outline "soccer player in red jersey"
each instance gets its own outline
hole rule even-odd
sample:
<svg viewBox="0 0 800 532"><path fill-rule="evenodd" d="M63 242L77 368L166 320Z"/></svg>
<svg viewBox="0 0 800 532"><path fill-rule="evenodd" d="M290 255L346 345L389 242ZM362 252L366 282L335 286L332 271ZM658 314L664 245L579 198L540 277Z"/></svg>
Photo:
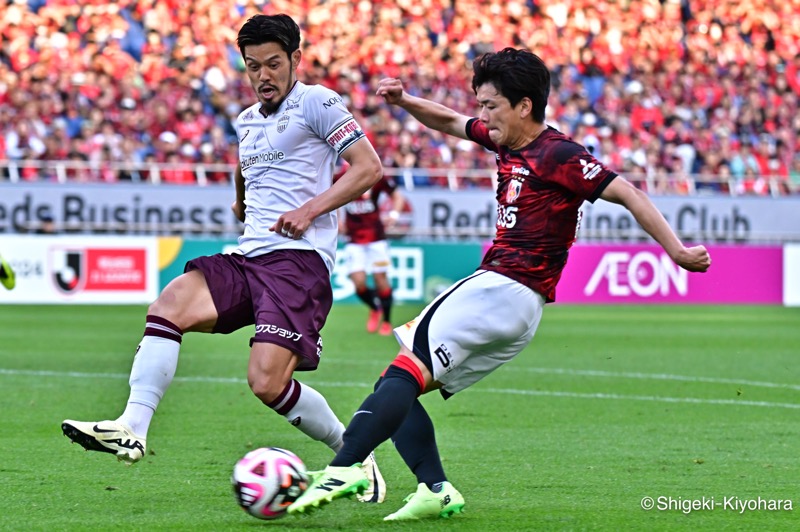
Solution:
<svg viewBox="0 0 800 532"><path fill-rule="evenodd" d="M440 104L404 93L402 83L396 79L381 80L377 93L389 104L400 106L426 126L463 139L471 140L498 154L497 235L475 274L455 283L422 311L417 318L395 330L401 350L353 417L344 435L344 445L324 472L289 509L289 513L303 513L339 497L360 491L367 481L357 464L389 437L418 480L418 488L402 508L384 520L411 520L427 517L445 517L462 511L465 499L446 479L436 444L433 425L417 396L438 389L445 398L470 386L516 356L531 341L539 323L545 303L555 300L557 285L577 231L581 203L601 199L623 205L679 266L691 272L705 272L712 261L704 246L685 247L646 195L599 162L583 147L543 122L550 88L550 73L541 59L529 51L510 48L486 54L474 61L472 86L479 106L478 118L466 117Z"/></svg>
<svg viewBox="0 0 800 532"><path fill-rule="evenodd" d="M345 214L343 222L344 232L348 240L345 250L348 271L355 288L356 294L370 309L366 331L387 336L392 334L391 317L391 309L393 302L392 288L387 273L390 266L389 246L385 230L393 227L405 205L405 199L393 178L385 176L358 199L352 201L344 207ZM379 202L384 194L391 198L392 208L384 221L381 215ZM372 274L375 288L368 287L367 274Z"/></svg>

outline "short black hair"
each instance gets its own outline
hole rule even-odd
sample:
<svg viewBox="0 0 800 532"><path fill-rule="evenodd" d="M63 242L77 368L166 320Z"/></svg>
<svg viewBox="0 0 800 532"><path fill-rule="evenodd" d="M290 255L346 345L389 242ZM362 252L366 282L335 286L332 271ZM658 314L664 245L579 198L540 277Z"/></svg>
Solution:
<svg viewBox="0 0 800 532"><path fill-rule="evenodd" d="M269 15L257 14L248 19L238 33L237 44L242 55L246 46L258 45L270 42L277 42L289 56L300 47L300 29L296 22L290 17L284 14Z"/></svg>
<svg viewBox="0 0 800 532"><path fill-rule="evenodd" d="M499 52L487 53L477 58L473 63L473 74L472 85L473 91L477 93L478 88L487 83L492 84L502 96L508 99L512 107L516 106L524 97L528 97L532 103L532 117L536 121L544 124L546 107L550 89L550 73L542 59L528 50L512 48L508 47Z"/></svg>

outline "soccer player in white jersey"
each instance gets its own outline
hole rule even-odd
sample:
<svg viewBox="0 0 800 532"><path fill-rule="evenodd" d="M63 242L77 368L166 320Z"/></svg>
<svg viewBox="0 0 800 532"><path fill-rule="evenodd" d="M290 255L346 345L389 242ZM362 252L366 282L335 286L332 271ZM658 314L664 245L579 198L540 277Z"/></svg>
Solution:
<svg viewBox="0 0 800 532"><path fill-rule="evenodd" d="M201 257L188 262L184 274L169 283L148 310L144 336L137 349L130 376L130 393L126 408L117 419L95 422L64 421L61 426L65 435L88 450L108 452L125 461L136 462L145 454L147 433L153 414L175 374L182 337L185 332L227 333L255 324L248 367L248 384L257 398L307 435L339 451L345 429L320 393L293 378L294 371L316 370L323 348L320 333L332 304L330 274L334 264L338 228L336 209L359 197L382 177L379 157L338 94L320 85L304 85L295 76L301 58L299 26L288 16L281 15L253 15L240 30L237 42L258 102L241 113L236 121L240 161L235 174L236 196L232 209L245 226L235 253ZM385 495L383 482L371 456L364 461L364 469L373 480L374 491L362 499L380 503ZM349 163L348 171L333 184L334 162L340 156Z"/></svg>

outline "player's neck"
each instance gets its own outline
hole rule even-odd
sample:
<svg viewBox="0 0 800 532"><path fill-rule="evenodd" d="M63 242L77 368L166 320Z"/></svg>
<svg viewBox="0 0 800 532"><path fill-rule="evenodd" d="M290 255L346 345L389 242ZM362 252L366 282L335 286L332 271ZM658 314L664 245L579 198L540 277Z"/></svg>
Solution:
<svg viewBox="0 0 800 532"><path fill-rule="evenodd" d="M513 144L513 146L509 146L509 149L516 151L521 149L528 145L538 138L548 127L544 124L538 124L537 122L531 131L527 131L524 135L520 137L519 142Z"/></svg>

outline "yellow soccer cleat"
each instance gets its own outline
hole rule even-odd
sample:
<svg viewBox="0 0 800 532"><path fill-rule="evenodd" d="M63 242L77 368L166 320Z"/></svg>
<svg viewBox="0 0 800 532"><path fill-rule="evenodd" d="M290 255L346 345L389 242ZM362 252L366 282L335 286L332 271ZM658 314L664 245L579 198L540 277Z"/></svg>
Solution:
<svg viewBox="0 0 800 532"><path fill-rule="evenodd" d="M440 491L436 493L432 492L423 482L419 484L416 492L405 498L406 504L398 511L384 518L384 521L391 521L414 520L432 518L448 518L452 515L462 513L465 503L463 496L448 482L443 482Z"/></svg>
<svg viewBox="0 0 800 532"><path fill-rule="evenodd" d="M322 475L317 476L308 488L288 509L288 514L306 514L337 499L363 493L369 485L369 481L360 464L355 464L348 467L327 466Z"/></svg>
<svg viewBox="0 0 800 532"><path fill-rule="evenodd" d="M6 260L0 255L0 282L3 286L9 290L13 289L15 286L15 275L14 271Z"/></svg>

